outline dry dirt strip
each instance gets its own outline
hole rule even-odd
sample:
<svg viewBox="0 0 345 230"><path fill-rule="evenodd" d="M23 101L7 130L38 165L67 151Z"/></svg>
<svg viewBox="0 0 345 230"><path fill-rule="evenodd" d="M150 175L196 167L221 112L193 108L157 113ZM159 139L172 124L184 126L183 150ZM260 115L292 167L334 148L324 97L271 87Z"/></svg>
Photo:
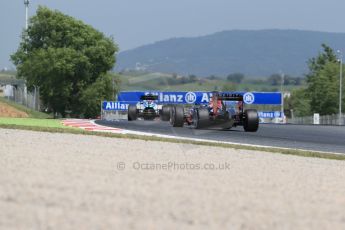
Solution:
<svg viewBox="0 0 345 230"><path fill-rule="evenodd" d="M28 114L13 107L8 105L5 103L0 101L0 117L11 117L20 118L24 118L28 117Z"/></svg>
<svg viewBox="0 0 345 230"><path fill-rule="evenodd" d="M263 152L171 143L66 134L0 129L0 229L345 229L345 162L267 153Z"/></svg>

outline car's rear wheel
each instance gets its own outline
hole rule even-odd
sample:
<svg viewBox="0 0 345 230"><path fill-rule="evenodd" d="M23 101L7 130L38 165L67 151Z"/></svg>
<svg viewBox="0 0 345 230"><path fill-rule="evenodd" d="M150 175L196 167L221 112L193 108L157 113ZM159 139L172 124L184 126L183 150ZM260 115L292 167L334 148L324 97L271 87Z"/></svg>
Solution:
<svg viewBox="0 0 345 230"><path fill-rule="evenodd" d="M204 108L199 108L194 111L193 120L194 126L196 129L200 129L206 127L209 121L209 113L208 109Z"/></svg>
<svg viewBox="0 0 345 230"><path fill-rule="evenodd" d="M128 121L132 121L137 120L138 115L137 110L137 109L136 105L129 105L128 110Z"/></svg>
<svg viewBox="0 0 345 230"><path fill-rule="evenodd" d="M259 124L259 119L257 111L254 109L248 109L244 111L244 115L243 126L245 131L248 132L255 132L258 130Z"/></svg>
<svg viewBox="0 0 345 230"><path fill-rule="evenodd" d="M170 122L173 127L183 127L184 123L184 108L181 106L175 106L171 108L170 118Z"/></svg>
<svg viewBox="0 0 345 230"><path fill-rule="evenodd" d="M169 105L164 105L162 106L161 119L163 121L169 121L170 119L170 115L172 107Z"/></svg>

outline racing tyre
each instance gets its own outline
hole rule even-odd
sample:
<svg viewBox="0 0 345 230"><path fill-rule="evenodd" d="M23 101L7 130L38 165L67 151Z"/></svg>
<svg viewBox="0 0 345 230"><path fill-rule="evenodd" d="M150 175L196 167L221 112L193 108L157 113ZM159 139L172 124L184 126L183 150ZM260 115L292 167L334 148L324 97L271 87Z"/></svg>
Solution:
<svg viewBox="0 0 345 230"><path fill-rule="evenodd" d="M161 120L164 121L169 121L170 119L170 115L172 107L168 105L163 105L162 107Z"/></svg>
<svg viewBox="0 0 345 230"><path fill-rule="evenodd" d="M132 121L136 120L138 115L137 113L137 109L136 105L129 105L128 108L128 121Z"/></svg>
<svg viewBox="0 0 345 230"><path fill-rule="evenodd" d="M194 126L196 129L200 129L206 127L209 121L209 112L207 108L199 108L195 110L195 113L193 117Z"/></svg>
<svg viewBox="0 0 345 230"><path fill-rule="evenodd" d="M174 127L183 127L184 123L184 108L181 106L175 106L171 108L170 121L171 125Z"/></svg>
<svg viewBox="0 0 345 230"><path fill-rule="evenodd" d="M244 111L244 115L243 126L245 131L248 132L255 132L258 130L259 124L259 119L257 111L254 109L249 109Z"/></svg>

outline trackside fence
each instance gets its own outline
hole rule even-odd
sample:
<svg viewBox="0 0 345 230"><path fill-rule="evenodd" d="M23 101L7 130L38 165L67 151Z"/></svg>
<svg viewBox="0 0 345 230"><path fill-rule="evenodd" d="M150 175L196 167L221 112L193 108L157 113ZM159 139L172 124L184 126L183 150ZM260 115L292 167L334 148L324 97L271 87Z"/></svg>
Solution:
<svg viewBox="0 0 345 230"><path fill-rule="evenodd" d="M123 120L127 120L128 116L127 111L112 111L101 109L101 120L112 121Z"/></svg>
<svg viewBox="0 0 345 230"><path fill-rule="evenodd" d="M39 111L40 109L40 102L39 89L35 87L33 91L28 91L26 86L24 85L19 86L15 87L16 86L7 85L4 92L4 97L10 101L12 101L18 104L20 104L34 110Z"/></svg>
<svg viewBox="0 0 345 230"><path fill-rule="evenodd" d="M319 119L319 124L322 125L339 125L339 115L337 114L333 114L335 115L328 115L320 116ZM301 124L306 125L314 124L314 116L308 116L304 117L297 117L289 119L288 119L287 123L297 124ZM345 114L343 114L340 119L342 125L345 125Z"/></svg>

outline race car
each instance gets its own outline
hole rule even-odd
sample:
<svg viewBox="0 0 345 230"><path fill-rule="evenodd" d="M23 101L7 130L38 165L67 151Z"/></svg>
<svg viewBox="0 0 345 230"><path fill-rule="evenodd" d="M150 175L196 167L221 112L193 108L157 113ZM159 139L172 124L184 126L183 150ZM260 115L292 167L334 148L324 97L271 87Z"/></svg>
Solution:
<svg viewBox="0 0 345 230"><path fill-rule="evenodd" d="M128 121L133 121L140 117L144 119L145 120L153 120L157 117L162 117L160 118L164 121L169 121L170 117L170 111L171 107L167 105L161 105L157 103L158 97L157 95L147 94L149 95L144 95L140 97L140 101L137 104L128 106Z"/></svg>
<svg viewBox="0 0 345 230"><path fill-rule="evenodd" d="M259 119L257 111L253 109L248 109L244 110L243 96L239 94L232 94L213 92L209 105L195 105L190 108L188 108L178 105L171 108L170 122L173 127L183 127L185 124L194 128L199 129L211 127L219 127L223 129L229 129L238 126L242 126L246 132L257 132L259 125Z"/></svg>

